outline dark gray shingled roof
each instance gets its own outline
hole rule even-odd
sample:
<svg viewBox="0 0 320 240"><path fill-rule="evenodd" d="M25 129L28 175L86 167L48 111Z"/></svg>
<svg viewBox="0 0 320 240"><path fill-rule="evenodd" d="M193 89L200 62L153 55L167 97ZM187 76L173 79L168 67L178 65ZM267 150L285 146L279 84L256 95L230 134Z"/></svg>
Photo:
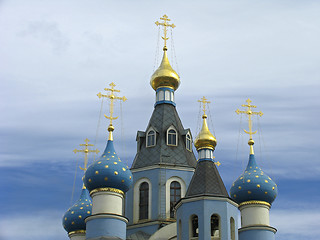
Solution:
<svg viewBox="0 0 320 240"><path fill-rule="evenodd" d="M151 126L156 130L156 146L152 147L146 147L146 133L138 130L137 137L137 147L138 149L131 169L135 169L149 166L162 164L178 166L191 167L196 168L196 159L193 153L186 149L185 136L189 129L184 129L175 107L170 104L160 104L155 107L147 128L146 130L147 132ZM166 143L166 132L170 126L174 126L176 128L178 135L178 146L168 146Z"/></svg>
<svg viewBox="0 0 320 240"><path fill-rule="evenodd" d="M145 240L149 239L151 235L141 231L139 231L127 237L127 240Z"/></svg>
<svg viewBox="0 0 320 240"><path fill-rule="evenodd" d="M229 196L219 173L213 161L206 160L198 162L196 169L189 186L185 197L199 196L204 195L220 197L224 197L228 198Z"/></svg>

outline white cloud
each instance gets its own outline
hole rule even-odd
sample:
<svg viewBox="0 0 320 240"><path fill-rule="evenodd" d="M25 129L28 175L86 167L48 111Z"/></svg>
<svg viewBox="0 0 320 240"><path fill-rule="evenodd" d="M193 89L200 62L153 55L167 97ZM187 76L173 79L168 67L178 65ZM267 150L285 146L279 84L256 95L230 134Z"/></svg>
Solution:
<svg viewBox="0 0 320 240"><path fill-rule="evenodd" d="M69 44L69 40L67 38L61 31L59 28L58 24L56 22L40 21L34 21L29 23L28 24L23 31L22 29L22 31L17 35L24 37L34 37L34 38L39 40L50 44L55 52L59 53L66 50Z"/></svg>
<svg viewBox="0 0 320 240"><path fill-rule="evenodd" d="M285 210L271 210L271 225L278 229L277 235L281 236L281 238L275 238L280 239L288 239L288 236L290 236L290 239L308 239L317 240L320 233L319 223L320 221L320 209L318 208L304 210L291 209ZM287 236L287 238L284 237Z"/></svg>
<svg viewBox="0 0 320 240"><path fill-rule="evenodd" d="M7 240L23 239L26 240L44 240L42 239L51 240L64 240L68 238L66 233L63 228L62 223L62 218L61 213L51 210L53 211L47 211L31 212L27 214L2 216L0 223L1 228L0 235L0 239Z"/></svg>

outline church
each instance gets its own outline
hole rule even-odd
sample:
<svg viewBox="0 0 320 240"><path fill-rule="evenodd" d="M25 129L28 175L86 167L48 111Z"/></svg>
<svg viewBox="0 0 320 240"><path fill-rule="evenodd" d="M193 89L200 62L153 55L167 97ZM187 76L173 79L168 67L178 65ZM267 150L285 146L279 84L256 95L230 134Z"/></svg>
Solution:
<svg viewBox="0 0 320 240"><path fill-rule="evenodd" d="M82 190L79 200L67 210L63 217L63 226L71 240L101 240L105 239L152 240L158 239L183 240L191 239L208 240L274 240L277 229L269 223L269 213L271 206L277 195L277 185L257 164L255 159L253 135L257 132L252 129L252 115L262 116L262 112L256 112L249 98L243 106L244 110L236 110L236 114L245 114L248 118L248 130L244 131L249 135L248 146L248 157L247 166L239 177L235 179L230 190L227 190L217 168L218 162L213 155L218 141L208 128L206 109L208 102L204 96L200 101L203 107L202 126L198 135L194 139L190 129L184 127L176 109L175 92L180 84L180 78L169 62L167 54L167 28L174 28L175 24L170 24L170 19L165 15L156 24L163 27L163 56L160 65L151 77L150 84L155 93L154 111L144 131L137 131L136 139L137 151L130 169L120 158L116 150L117 146L113 136L114 127L112 122L118 118L113 115L113 101L126 101L125 97L116 96L120 91L115 89L115 84L110 84L109 93L105 95L99 93L98 97L104 97L110 99L110 116L104 115L110 122L108 128L109 135L105 149L101 156L87 167L87 155L90 151L87 146L92 146L86 141L84 153L86 154ZM195 145L197 153L192 152Z"/></svg>

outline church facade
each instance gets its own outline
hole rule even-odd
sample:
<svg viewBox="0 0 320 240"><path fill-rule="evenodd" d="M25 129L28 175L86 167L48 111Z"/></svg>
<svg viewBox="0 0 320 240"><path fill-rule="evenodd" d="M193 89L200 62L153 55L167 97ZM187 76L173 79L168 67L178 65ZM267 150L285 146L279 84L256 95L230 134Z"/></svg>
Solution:
<svg viewBox="0 0 320 240"><path fill-rule="evenodd" d="M63 225L71 240L127 239L131 240L156 239L243 240L275 240L276 229L269 224L269 210L277 194L277 185L262 170L256 163L253 147L254 146L251 116L258 113L251 110L255 107L248 98L245 111L236 110L249 116L249 147L250 151L248 164L243 174L236 179L231 188L229 195L217 168L218 163L215 159L214 152L217 142L215 138L208 128L206 110L207 99L203 98L199 101L203 104L202 126L201 130L194 140L190 129L184 127L176 109L175 92L180 84L180 77L171 66L167 56L167 27L176 27L169 23L170 19L165 14L157 24L164 27L164 42L162 62L151 78L150 83L155 92L156 98L152 115L144 131L138 131L136 136L137 150L131 169L121 161L116 152L113 139L114 128L111 120L115 119L110 111L110 116L105 116L111 121L108 128L109 136L104 153L86 169L83 179L84 184L80 198L65 214L63 218ZM111 93L107 96L111 99L122 99L115 95L116 90L112 84ZM197 155L193 151L193 143L197 150ZM239 219L239 213L241 217L241 223Z"/></svg>

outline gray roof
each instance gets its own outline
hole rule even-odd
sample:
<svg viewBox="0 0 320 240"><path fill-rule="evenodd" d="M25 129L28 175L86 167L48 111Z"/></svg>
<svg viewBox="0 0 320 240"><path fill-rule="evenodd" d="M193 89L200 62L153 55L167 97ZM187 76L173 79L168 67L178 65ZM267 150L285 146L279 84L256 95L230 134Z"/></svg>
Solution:
<svg viewBox="0 0 320 240"><path fill-rule="evenodd" d="M149 239L151 235L141 231L137 231L139 232L134 233L127 237L127 240L147 240Z"/></svg>
<svg viewBox="0 0 320 240"><path fill-rule="evenodd" d="M228 198L229 196L219 173L213 161L206 160L198 162L196 169L189 186L185 197L199 196L204 195L209 196L224 197Z"/></svg>
<svg viewBox="0 0 320 240"><path fill-rule="evenodd" d="M185 137L186 133L191 130L184 129L175 107L170 104L160 104L155 107L152 115L146 130L146 133L152 126L156 131L156 146L152 147L146 147L146 136L145 132L138 131L137 138L138 150L131 168L135 169L149 166L162 164L178 166L191 167L196 168L196 159L193 153L186 149ZM178 136L178 146L168 146L166 143L166 132L171 125L177 130Z"/></svg>

